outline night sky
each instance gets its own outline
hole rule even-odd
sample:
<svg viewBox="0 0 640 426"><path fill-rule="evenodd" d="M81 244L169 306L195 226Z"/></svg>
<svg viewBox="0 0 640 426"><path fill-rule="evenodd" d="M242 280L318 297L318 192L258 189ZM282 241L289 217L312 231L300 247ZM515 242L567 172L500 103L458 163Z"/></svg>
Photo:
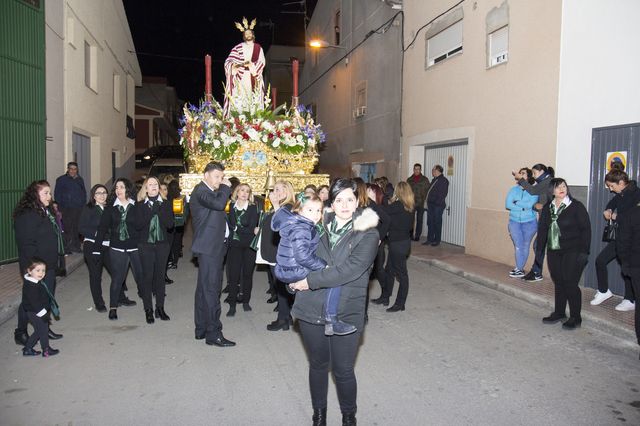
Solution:
<svg viewBox="0 0 640 426"><path fill-rule="evenodd" d="M169 84L175 87L179 98L195 103L204 95L204 54L212 54L212 78L213 94L220 101L222 97L222 83L224 79L223 62L234 45L242 41L242 34L235 28L234 21L240 22L244 15L249 21L256 17L258 22L255 29L256 39L266 53L271 43L304 46L304 14L283 14L282 11L301 12L303 6L299 4L284 5L287 0L234 0L229 1L213 0L156 0L152 2L136 0L123 0L143 76L167 77ZM317 0L306 0L308 15L310 19ZM270 20L275 25L269 27Z"/></svg>

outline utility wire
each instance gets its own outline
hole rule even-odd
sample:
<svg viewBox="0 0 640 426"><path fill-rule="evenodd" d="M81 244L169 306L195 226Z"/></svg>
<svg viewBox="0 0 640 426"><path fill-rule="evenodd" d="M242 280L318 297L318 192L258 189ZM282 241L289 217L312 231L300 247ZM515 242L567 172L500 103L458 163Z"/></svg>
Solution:
<svg viewBox="0 0 640 426"><path fill-rule="evenodd" d="M406 48L407 49L403 49L403 52L406 52L415 42L419 33L425 28L430 25L435 21L463 3L466 0L462 0L437 16L425 24L417 30L412 40Z"/></svg>

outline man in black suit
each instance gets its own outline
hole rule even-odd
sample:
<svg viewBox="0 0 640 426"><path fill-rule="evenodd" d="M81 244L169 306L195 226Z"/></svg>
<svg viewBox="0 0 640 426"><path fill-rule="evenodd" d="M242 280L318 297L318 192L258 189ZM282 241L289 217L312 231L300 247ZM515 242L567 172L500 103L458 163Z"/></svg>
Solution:
<svg viewBox="0 0 640 426"><path fill-rule="evenodd" d="M205 168L203 181L196 185L191 194L189 205L192 217L193 234L192 252L198 259L199 266L196 291L194 316L195 322L195 339L204 339L207 344L222 347L235 346L234 342L225 339L222 333L220 297L223 272L223 262L227 247L227 242L230 232L226 219L225 207L229 198L231 183L224 175L224 166L217 162L211 162Z"/></svg>

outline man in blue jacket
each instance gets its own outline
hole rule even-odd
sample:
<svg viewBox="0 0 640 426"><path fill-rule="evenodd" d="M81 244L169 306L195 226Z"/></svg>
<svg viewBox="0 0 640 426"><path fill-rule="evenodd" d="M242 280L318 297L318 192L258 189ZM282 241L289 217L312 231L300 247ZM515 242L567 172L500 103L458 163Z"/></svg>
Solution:
<svg viewBox="0 0 640 426"><path fill-rule="evenodd" d="M54 193L54 198L61 210L64 230L64 237L65 251L70 252L81 252L79 232L78 229L80 215L83 207L87 201L87 197L85 185L83 179L78 173L78 166L76 162L69 162L67 165L67 173L57 178Z"/></svg>
<svg viewBox="0 0 640 426"><path fill-rule="evenodd" d="M435 165L432 170L433 179L427 194L427 224L428 228L427 239L422 245L438 246L441 242L442 218L446 205L445 201L448 194L449 181L443 174L443 169L441 165Z"/></svg>

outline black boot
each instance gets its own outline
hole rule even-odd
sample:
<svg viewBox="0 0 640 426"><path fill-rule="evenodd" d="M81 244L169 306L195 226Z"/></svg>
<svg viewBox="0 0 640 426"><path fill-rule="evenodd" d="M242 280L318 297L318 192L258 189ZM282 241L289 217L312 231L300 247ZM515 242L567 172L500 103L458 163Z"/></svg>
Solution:
<svg viewBox="0 0 640 426"><path fill-rule="evenodd" d="M235 316L236 310L236 305L231 303L228 311L226 315L227 317L231 317Z"/></svg>
<svg viewBox="0 0 640 426"><path fill-rule="evenodd" d="M146 321L148 324L152 324L156 321L154 319L153 310L151 309L146 309L145 312Z"/></svg>
<svg viewBox="0 0 640 426"><path fill-rule="evenodd" d="M14 340L16 344L21 346L25 346L29 337L27 330L15 329L14 332Z"/></svg>
<svg viewBox="0 0 640 426"><path fill-rule="evenodd" d="M326 426L326 408L322 409L314 409L312 419L312 425L315 426Z"/></svg>
<svg viewBox="0 0 640 426"><path fill-rule="evenodd" d="M157 306L155 312L155 316L156 318L160 318L162 321L166 321L170 320L170 317L167 315L162 306Z"/></svg>
<svg viewBox="0 0 640 426"><path fill-rule="evenodd" d="M56 333L49 328L48 333L48 335L49 339L53 340L57 340L62 338L64 336L61 334Z"/></svg>
<svg viewBox="0 0 640 426"><path fill-rule="evenodd" d="M355 413L342 413L342 426L356 426L357 424Z"/></svg>
<svg viewBox="0 0 640 426"><path fill-rule="evenodd" d="M165 283L168 285L175 283L174 282L173 280L168 277L169 276L165 274Z"/></svg>

